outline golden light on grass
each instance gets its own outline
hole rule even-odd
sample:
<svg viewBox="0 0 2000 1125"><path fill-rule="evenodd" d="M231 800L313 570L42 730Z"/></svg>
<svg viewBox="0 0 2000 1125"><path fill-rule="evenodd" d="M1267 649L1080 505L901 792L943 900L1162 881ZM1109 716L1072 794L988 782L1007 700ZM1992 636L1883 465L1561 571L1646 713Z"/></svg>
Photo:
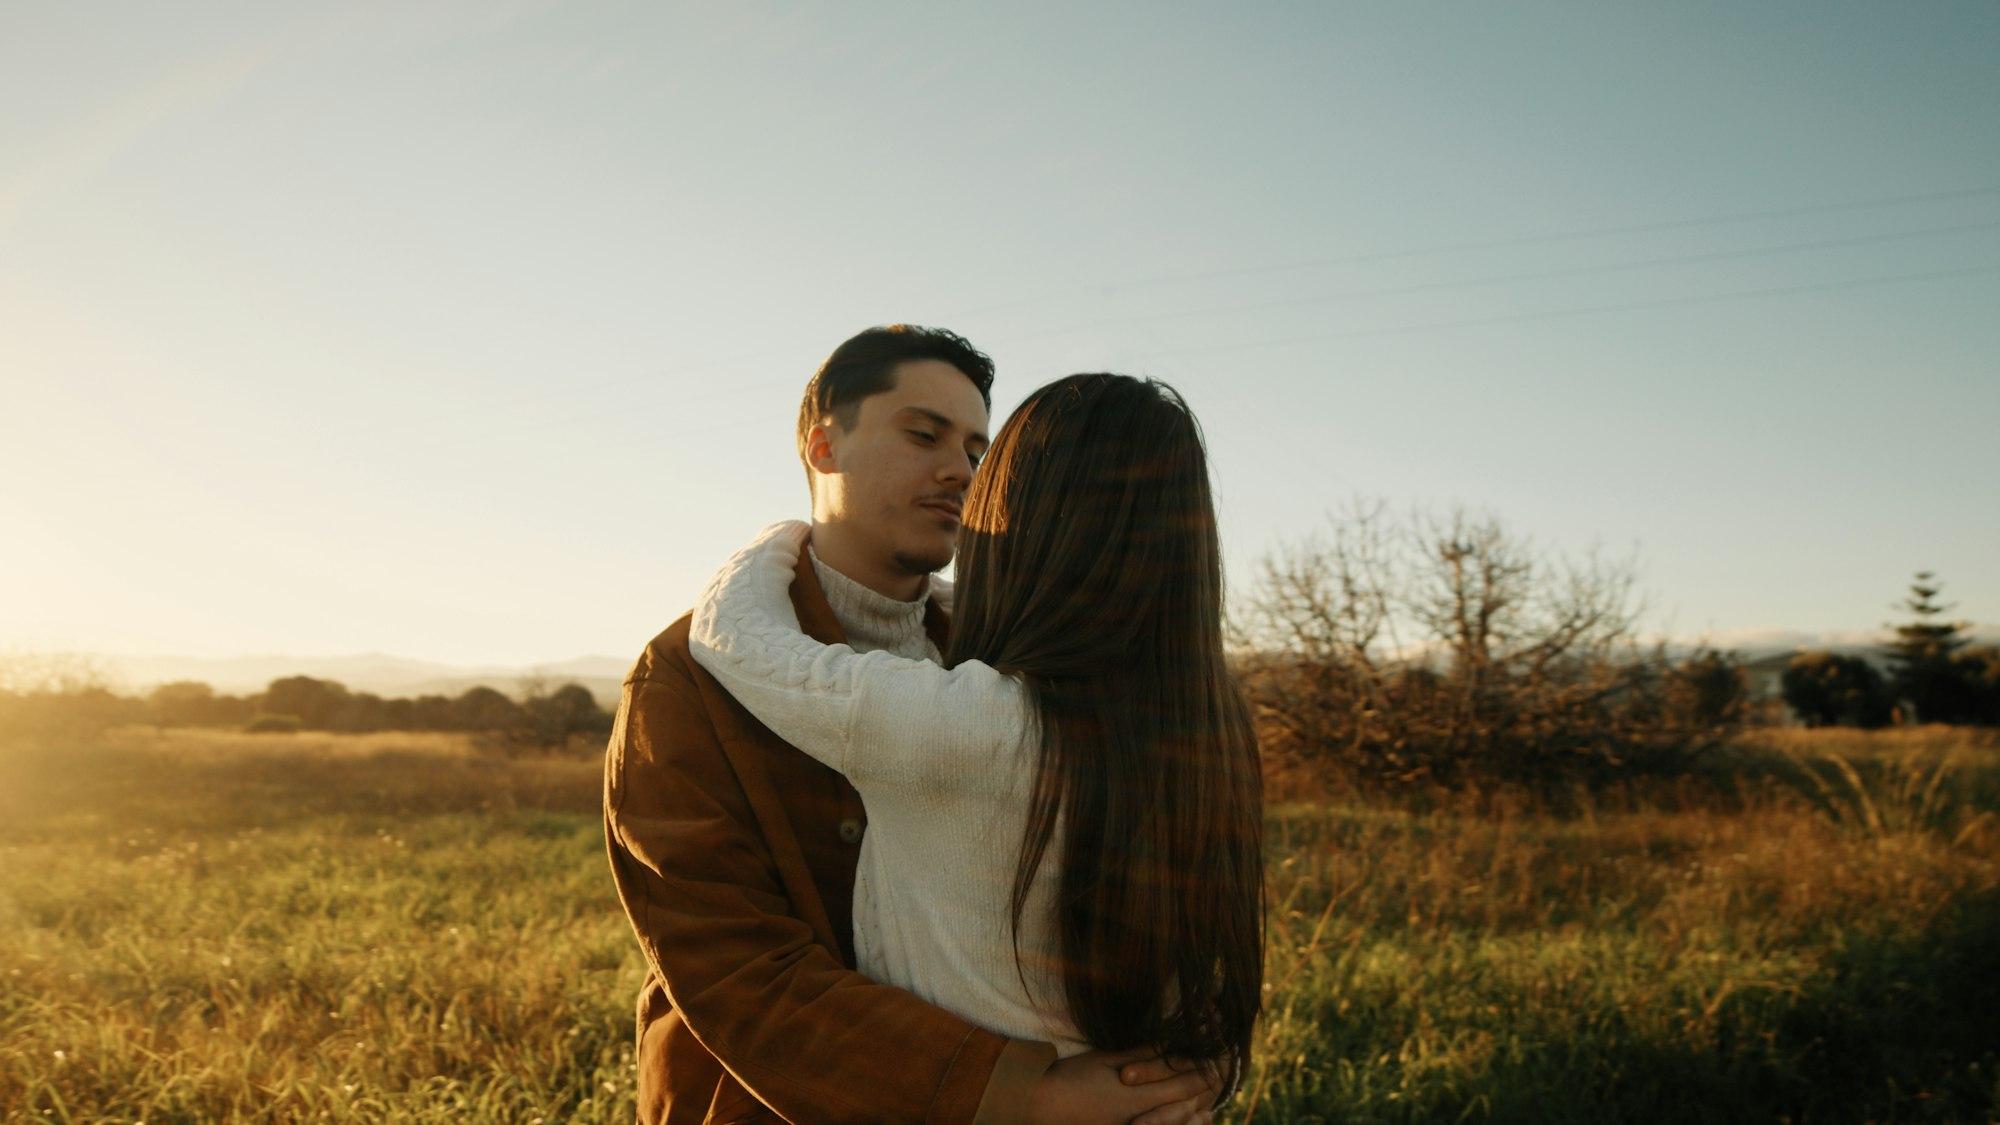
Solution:
<svg viewBox="0 0 2000 1125"><path fill-rule="evenodd" d="M1229 1120L1513 1120L1890 1115L1890 1105L1973 1111L1995 1104L1995 1014L1980 992L2000 956L2000 743L1988 734L1931 729L1877 733L1765 732L1744 739L1721 777L1612 790L1560 817L1508 796L1424 803L1290 802L1270 809L1268 990L1256 1065ZM453 735L264 735L129 728L90 745L0 746L0 977L0 1103L51 1120L273 1118L626 1121L632 1116L630 1004L642 970L603 866L596 760L493 758ZM1816 764L1830 797L1796 771Z"/></svg>

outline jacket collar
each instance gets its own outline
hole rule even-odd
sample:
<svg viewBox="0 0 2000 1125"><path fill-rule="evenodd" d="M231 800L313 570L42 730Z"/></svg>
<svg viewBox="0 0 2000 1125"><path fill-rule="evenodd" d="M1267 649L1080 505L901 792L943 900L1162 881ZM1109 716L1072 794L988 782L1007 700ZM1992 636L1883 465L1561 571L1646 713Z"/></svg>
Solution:
<svg viewBox="0 0 2000 1125"><path fill-rule="evenodd" d="M795 567L795 579L790 592L803 632L820 643L830 645L847 643L845 633L832 610L817 575L809 552L801 548Z"/></svg>

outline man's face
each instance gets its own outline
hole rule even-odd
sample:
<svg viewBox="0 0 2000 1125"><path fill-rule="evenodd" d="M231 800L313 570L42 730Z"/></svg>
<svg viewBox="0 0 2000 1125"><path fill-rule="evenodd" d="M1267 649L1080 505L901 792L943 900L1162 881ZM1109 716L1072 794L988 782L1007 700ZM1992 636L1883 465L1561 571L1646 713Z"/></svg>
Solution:
<svg viewBox="0 0 2000 1125"><path fill-rule="evenodd" d="M955 367L940 360L924 359L900 362L892 389L861 400L851 429L831 421L809 438L809 454L820 453L819 434L824 432L827 460L815 462L825 517L842 522L882 558L909 575L926 574L945 567L953 556L962 500L975 467L987 448L987 409L975 384Z"/></svg>

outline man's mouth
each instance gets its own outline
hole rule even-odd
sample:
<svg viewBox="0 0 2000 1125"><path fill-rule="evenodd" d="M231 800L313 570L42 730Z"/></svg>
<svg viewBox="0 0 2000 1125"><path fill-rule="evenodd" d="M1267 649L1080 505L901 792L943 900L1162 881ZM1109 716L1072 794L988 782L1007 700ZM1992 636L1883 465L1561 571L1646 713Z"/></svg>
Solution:
<svg viewBox="0 0 2000 1125"><path fill-rule="evenodd" d="M949 519L954 523L960 522L961 514L961 505L958 501L939 498L931 498L919 501L919 506Z"/></svg>

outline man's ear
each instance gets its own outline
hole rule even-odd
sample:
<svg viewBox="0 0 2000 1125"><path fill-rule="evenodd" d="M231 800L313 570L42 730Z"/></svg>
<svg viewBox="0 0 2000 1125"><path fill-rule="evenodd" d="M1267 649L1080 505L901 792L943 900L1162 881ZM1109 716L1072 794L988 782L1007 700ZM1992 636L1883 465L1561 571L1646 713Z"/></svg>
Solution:
<svg viewBox="0 0 2000 1125"><path fill-rule="evenodd" d="M831 431L832 427L827 423L822 422L813 426L808 432L805 447L805 460L813 471L824 474L831 474L839 472Z"/></svg>

